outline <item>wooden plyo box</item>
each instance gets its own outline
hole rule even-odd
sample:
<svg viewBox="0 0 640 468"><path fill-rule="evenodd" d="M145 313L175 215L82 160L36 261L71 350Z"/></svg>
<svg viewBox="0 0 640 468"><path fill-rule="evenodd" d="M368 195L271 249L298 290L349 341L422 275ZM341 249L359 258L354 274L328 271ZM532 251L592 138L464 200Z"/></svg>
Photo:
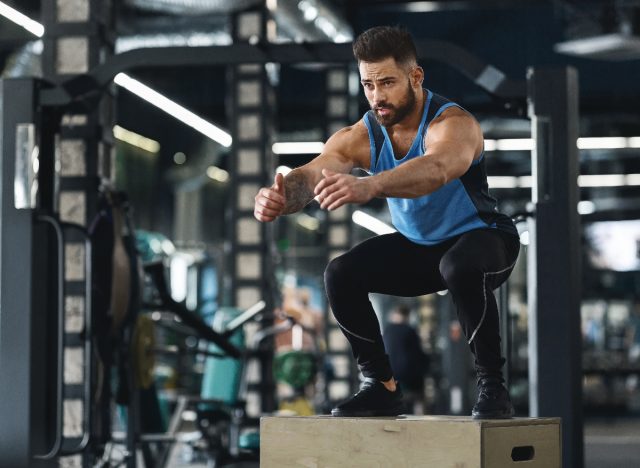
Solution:
<svg viewBox="0 0 640 468"><path fill-rule="evenodd" d="M389 418L337 418L329 416L308 417L262 417L260 429L260 468L490 468L561 468L561 431L559 418L518 418L507 420L474 420L469 417L443 416L404 416Z"/></svg>

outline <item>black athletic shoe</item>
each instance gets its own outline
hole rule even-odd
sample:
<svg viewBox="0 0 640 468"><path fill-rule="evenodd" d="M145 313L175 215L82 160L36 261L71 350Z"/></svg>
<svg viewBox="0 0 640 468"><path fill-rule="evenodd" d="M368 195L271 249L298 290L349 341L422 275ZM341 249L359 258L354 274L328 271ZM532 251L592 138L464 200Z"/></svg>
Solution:
<svg viewBox="0 0 640 468"><path fill-rule="evenodd" d="M398 385L395 392L388 391L382 383L374 379L367 378L358 392L350 398L336 406L331 412L332 416L339 417L362 417L385 416L395 416L403 413L404 407L402 393Z"/></svg>
<svg viewBox="0 0 640 468"><path fill-rule="evenodd" d="M502 383L502 379L487 377L478 379L478 400L472 411L472 417L475 419L508 419L514 417L514 410L509 395L508 391Z"/></svg>

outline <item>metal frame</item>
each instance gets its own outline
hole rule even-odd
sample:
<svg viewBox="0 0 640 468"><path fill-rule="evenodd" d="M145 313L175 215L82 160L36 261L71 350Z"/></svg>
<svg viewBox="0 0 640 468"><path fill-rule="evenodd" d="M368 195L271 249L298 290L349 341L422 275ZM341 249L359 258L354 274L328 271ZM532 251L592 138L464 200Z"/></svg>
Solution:
<svg viewBox="0 0 640 468"><path fill-rule="evenodd" d="M261 186L271 185L275 166L270 141L274 96L264 64L234 63L228 70L228 105L233 141L229 166L232 183L227 219L226 260L225 279L228 293L227 304L244 309L261 300L265 300L270 311L274 308L273 266L270 251L272 232L271 227L257 221L253 214L253 196ZM260 416L253 411L257 409L259 414L276 410L275 385L272 369L273 353L258 349L250 356L259 366L259 375L246 375L249 380L246 387L247 411L250 416ZM232 34L234 41L245 41L253 37L265 37L267 14L265 8L257 8L232 15ZM269 327L274 324L272 316L265 316L260 322L261 329Z"/></svg>
<svg viewBox="0 0 640 468"><path fill-rule="evenodd" d="M102 64L92 69L90 73L72 78L49 90L42 90L41 104L53 106L64 105L76 100L89 97L108 85L118 73L129 71L139 67L173 67L277 63L282 64L309 63L349 63L353 61L351 43L293 43L281 44L240 42L226 46L196 47L175 47L131 50L114 56ZM457 70L491 95L508 100L524 100L526 93L526 82L511 79L503 72L460 47L448 42L440 41L421 40L415 42L419 59L437 61L448 65Z"/></svg>
<svg viewBox="0 0 640 468"><path fill-rule="evenodd" d="M528 70L530 115L532 122L532 134L536 142L532 162L533 187L532 200L535 207L535 216L529 220L530 243L528 251L529 351L530 412L531 416L562 416L563 467L583 467L582 364L580 301L581 293L580 219L577 210L579 195L577 180L579 173L579 161L577 145L578 131L578 79L576 70L569 67L554 69L532 69Z"/></svg>
<svg viewBox="0 0 640 468"><path fill-rule="evenodd" d="M349 344L333 315L327 302L324 312L325 316L325 337L326 349L335 370L341 367L339 361L346 361L351 363L349 376L334 376L329 380L329 372L325 373L325 396L327 402L335 402L348 397L349 393L354 393L359 386L358 369L353 360ZM328 138L337 131L351 124L356 119L357 96L352 96L349 87L349 81L354 71L351 65L336 65L329 67L326 71L326 93L327 99L325 112L326 118L326 126L325 137ZM352 205L346 205L337 210L327 212L326 225L326 263L349 250L353 243L353 224L351 217L353 210Z"/></svg>

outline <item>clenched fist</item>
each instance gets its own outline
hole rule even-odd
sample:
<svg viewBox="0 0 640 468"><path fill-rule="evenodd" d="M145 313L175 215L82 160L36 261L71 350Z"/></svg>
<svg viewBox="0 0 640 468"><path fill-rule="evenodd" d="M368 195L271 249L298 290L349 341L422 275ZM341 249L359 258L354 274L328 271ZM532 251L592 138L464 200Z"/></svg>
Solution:
<svg viewBox="0 0 640 468"><path fill-rule="evenodd" d="M274 220L282 214L284 210L286 202L284 183L284 176L280 173L276 173L274 183L271 187L265 187L261 188L255 198L254 215L256 219L262 222L270 222Z"/></svg>

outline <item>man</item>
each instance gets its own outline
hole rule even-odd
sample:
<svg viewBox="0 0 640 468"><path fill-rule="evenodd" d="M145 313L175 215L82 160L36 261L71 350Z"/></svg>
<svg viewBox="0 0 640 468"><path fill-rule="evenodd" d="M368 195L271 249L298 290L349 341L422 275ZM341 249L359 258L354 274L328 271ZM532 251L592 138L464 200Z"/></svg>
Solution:
<svg viewBox="0 0 640 468"><path fill-rule="evenodd" d="M277 173L273 186L260 189L255 199L255 218L264 222L298 211L316 197L322 209L334 210L348 203L365 203L375 197L386 197L397 233L372 237L329 263L325 273L326 292L334 315L349 342L365 381L359 392L332 410L333 416L376 416L401 414L402 396L393 377L375 313L368 299L369 292L405 296L418 296L448 289L456 305L458 316L474 356L478 377L479 396L472 413L475 418L500 418L513 416L513 408L503 382L497 304L491 291L507 279L519 252L517 232L511 220L497 211L496 202L488 193L483 152L483 136L478 122L459 106L421 87L425 73L417 63L415 46L407 31L391 27L376 27L363 32L353 44L365 95L371 108L360 121L339 131L328 140L321 154L309 163L290 172L286 178ZM367 170L372 176L359 178L349 174L356 166Z"/></svg>
<svg viewBox="0 0 640 468"><path fill-rule="evenodd" d="M384 327L383 338L384 344L389 358L394 377L401 382L405 400L405 407L410 413L419 414L424 414L424 379L428 366L428 357L423 349L419 334L409 321L411 312L408 306L402 304L392 309L388 317L388 324Z"/></svg>

